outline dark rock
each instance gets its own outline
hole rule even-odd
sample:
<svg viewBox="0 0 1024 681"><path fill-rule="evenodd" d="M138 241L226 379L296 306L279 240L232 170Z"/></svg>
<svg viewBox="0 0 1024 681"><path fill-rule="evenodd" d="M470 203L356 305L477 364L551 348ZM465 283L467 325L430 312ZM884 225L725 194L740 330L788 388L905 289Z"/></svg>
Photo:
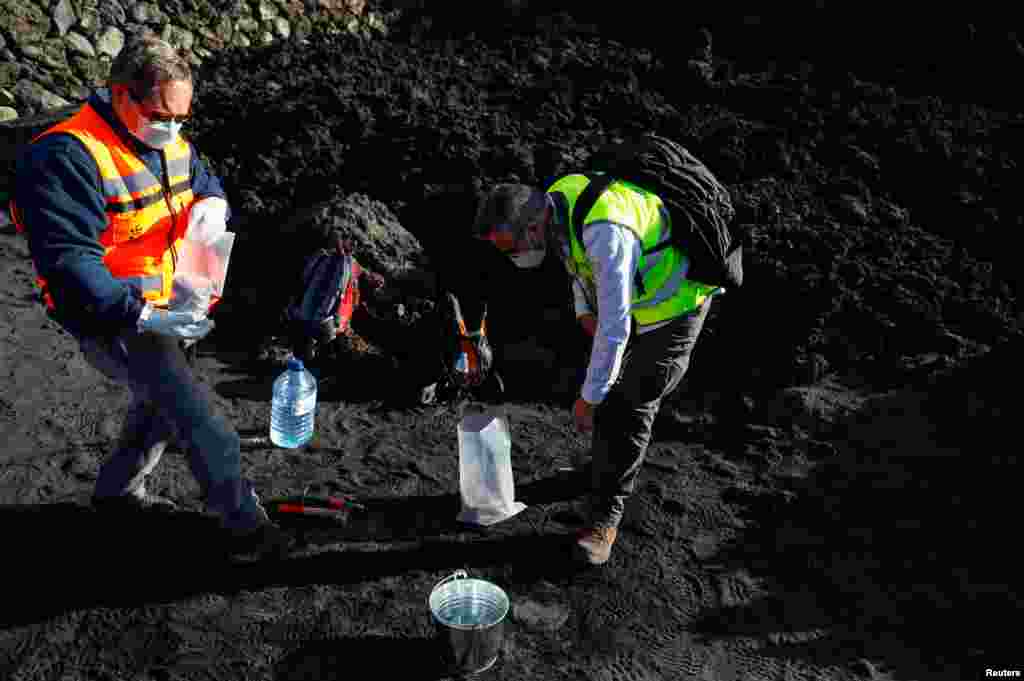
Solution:
<svg viewBox="0 0 1024 681"><path fill-rule="evenodd" d="M161 26L169 22L166 14L161 10L160 6L153 2L139 2L132 7L130 16L132 20L138 23L153 26Z"/></svg>
<svg viewBox="0 0 1024 681"><path fill-rule="evenodd" d="M422 248L416 238L404 228L386 205L361 194L353 194L325 202L313 209L310 219L295 228L310 230L318 238L326 240L335 236L352 244L352 252L366 268L390 278L401 277L419 263Z"/></svg>
<svg viewBox="0 0 1024 681"><path fill-rule="evenodd" d="M22 52L27 56L32 58L38 63L56 71L65 71L68 67L67 55L64 40L60 39L51 39L35 44L22 46Z"/></svg>
<svg viewBox="0 0 1024 681"><path fill-rule="evenodd" d="M22 80L13 87L13 92L18 101L24 104L27 109L32 112L41 112L69 105L68 101L37 84L30 81Z"/></svg>
<svg viewBox="0 0 1024 681"><path fill-rule="evenodd" d="M16 57L8 51L0 51L0 55L4 55L4 61L0 62L0 88L11 88L17 80L21 72L21 68L16 62Z"/></svg>
<svg viewBox="0 0 1024 681"><path fill-rule="evenodd" d="M70 60L74 67L75 73L79 75L87 86L97 87L103 84L108 76L110 64L109 60L104 60L76 55L72 55Z"/></svg>
<svg viewBox="0 0 1024 681"><path fill-rule="evenodd" d="M123 26L127 19L128 15L124 7L119 0L101 0L99 7L99 14L100 18L105 24L117 26Z"/></svg>
<svg viewBox="0 0 1024 681"><path fill-rule="evenodd" d="M0 0L0 31L12 37L19 46L29 45L44 39L51 29L51 20L42 9L34 3L23 0Z"/></svg>
<svg viewBox="0 0 1024 681"><path fill-rule="evenodd" d="M78 21L71 0L59 0L53 9L52 17L60 36L66 35L69 29Z"/></svg>
<svg viewBox="0 0 1024 681"><path fill-rule="evenodd" d="M72 31L67 34L65 40L72 53L93 59L96 55L95 49L89 39L76 32Z"/></svg>
<svg viewBox="0 0 1024 681"><path fill-rule="evenodd" d="M92 38L95 38L103 27L104 23L100 15L99 8L96 4L83 4L80 8L78 13L79 19L78 25L79 29Z"/></svg>
<svg viewBox="0 0 1024 681"><path fill-rule="evenodd" d="M96 49L100 54L113 58L117 56L123 48L125 43L125 35L118 27L108 26L101 31L96 41Z"/></svg>

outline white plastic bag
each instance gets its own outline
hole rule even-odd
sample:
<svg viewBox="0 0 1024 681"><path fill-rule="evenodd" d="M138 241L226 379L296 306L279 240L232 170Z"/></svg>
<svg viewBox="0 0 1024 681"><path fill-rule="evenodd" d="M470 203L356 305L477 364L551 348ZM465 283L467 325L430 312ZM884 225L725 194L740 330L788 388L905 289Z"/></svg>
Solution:
<svg viewBox="0 0 1024 681"><path fill-rule="evenodd" d="M191 272L185 272L177 271L174 277L171 297L168 306L170 310L177 312L194 312L205 316L208 312L212 297L212 286L208 278Z"/></svg>
<svg viewBox="0 0 1024 681"><path fill-rule="evenodd" d="M527 507L524 503L515 501L513 474L511 464L511 438L507 415L501 407L485 407L469 406L464 409L458 428L460 487L462 509L456 518L461 522L485 526L491 525L516 515Z"/></svg>
<svg viewBox="0 0 1024 681"><path fill-rule="evenodd" d="M207 244L185 239L181 242L176 265L176 274L181 274L192 281L208 280L213 296L222 297L235 235L235 233L227 230L211 243Z"/></svg>

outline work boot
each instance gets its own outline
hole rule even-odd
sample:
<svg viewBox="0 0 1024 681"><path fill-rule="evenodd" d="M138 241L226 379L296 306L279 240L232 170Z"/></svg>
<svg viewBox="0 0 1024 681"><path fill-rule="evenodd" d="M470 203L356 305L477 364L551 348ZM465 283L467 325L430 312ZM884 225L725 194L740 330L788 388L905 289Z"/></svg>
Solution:
<svg viewBox="0 0 1024 681"><path fill-rule="evenodd" d="M92 499L92 505L96 511L106 513L139 512L172 512L178 509L177 504L171 499L147 492L142 495L127 495L98 497L94 495Z"/></svg>
<svg viewBox="0 0 1024 681"><path fill-rule="evenodd" d="M576 542L577 554L583 561L596 566L605 564L609 560L612 547L617 537L617 527L591 527L580 530Z"/></svg>

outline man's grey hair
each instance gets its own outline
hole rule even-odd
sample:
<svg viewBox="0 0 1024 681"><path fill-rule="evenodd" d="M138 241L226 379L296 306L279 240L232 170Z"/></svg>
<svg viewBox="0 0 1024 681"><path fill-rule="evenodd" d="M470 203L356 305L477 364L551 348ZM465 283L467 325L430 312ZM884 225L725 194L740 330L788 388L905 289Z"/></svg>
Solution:
<svg viewBox="0 0 1024 681"><path fill-rule="evenodd" d="M139 97L148 97L160 83L170 81L192 81L191 69L187 60L170 44L151 33L145 33L127 43L113 61L108 82L112 85L118 84L127 86Z"/></svg>

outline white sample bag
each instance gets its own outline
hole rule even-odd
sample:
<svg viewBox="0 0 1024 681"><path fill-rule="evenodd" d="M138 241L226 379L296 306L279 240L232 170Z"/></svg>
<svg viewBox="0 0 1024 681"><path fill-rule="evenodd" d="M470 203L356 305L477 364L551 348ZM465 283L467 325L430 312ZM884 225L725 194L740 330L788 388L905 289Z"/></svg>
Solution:
<svg viewBox="0 0 1024 681"><path fill-rule="evenodd" d="M207 244L183 238L179 251L175 272L193 282L208 282L212 296L222 297L235 236L234 232L226 231L211 243Z"/></svg>
<svg viewBox="0 0 1024 681"><path fill-rule="evenodd" d="M465 408L458 426L460 489L462 508L456 519L462 522L485 526L491 525L516 515L527 507L524 503L515 501L513 472L511 465L511 438L507 414L502 408L470 406Z"/></svg>

